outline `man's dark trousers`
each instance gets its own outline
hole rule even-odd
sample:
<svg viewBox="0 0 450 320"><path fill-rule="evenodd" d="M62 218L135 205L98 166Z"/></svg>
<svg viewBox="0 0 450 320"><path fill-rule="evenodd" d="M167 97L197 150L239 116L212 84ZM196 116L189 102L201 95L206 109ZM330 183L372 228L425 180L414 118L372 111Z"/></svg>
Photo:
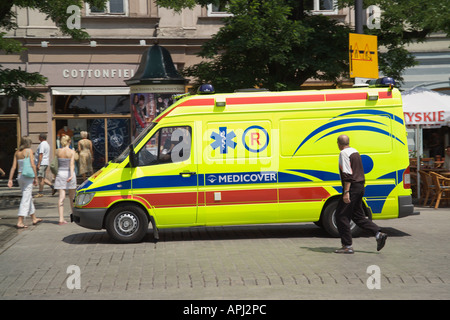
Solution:
<svg viewBox="0 0 450 320"><path fill-rule="evenodd" d="M352 237L350 227L350 219L359 227L370 231L374 236L381 230L378 226L366 217L363 207L362 199L364 195L364 182L351 183L350 192L350 203L345 203L342 198L339 200L335 215L337 227L341 238L342 245L347 246L352 246Z"/></svg>

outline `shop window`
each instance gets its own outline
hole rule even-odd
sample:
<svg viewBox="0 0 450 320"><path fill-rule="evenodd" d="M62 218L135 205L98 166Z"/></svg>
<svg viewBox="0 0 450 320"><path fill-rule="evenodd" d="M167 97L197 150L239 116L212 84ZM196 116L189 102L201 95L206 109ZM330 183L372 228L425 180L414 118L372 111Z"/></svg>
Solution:
<svg viewBox="0 0 450 320"><path fill-rule="evenodd" d="M19 103L17 98L13 98L5 96L0 96L0 114L19 114Z"/></svg>
<svg viewBox="0 0 450 320"><path fill-rule="evenodd" d="M119 156L127 148L131 141L130 134L130 119L106 119L102 118L92 119L72 119L56 120L56 144L59 148L59 139L64 134L69 135L72 139L71 147L77 151L78 146L78 142L81 138L81 132L85 130L88 134L88 138L92 141L94 155L93 164L94 170L101 168L109 161Z"/></svg>
<svg viewBox="0 0 450 320"><path fill-rule="evenodd" d="M89 96L69 95L54 95L55 103L55 114L130 114L130 104L128 95L114 95L110 96L108 95L104 96L96 95Z"/></svg>

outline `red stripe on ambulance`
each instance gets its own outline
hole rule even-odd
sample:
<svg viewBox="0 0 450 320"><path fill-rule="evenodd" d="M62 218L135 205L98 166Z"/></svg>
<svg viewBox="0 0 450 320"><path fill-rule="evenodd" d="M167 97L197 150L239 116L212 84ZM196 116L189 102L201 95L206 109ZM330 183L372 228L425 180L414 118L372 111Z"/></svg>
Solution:
<svg viewBox="0 0 450 320"><path fill-rule="evenodd" d="M238 190L220 191L216 191L206 192L206 205L228 205L264 203L277 203L277 189L257 189L253 190ZM220 200L215 200L216 198L215 194L220 194Z"/></svg>
<svg viewBox="0 0 450 320"><path fill-rule="evenodd" d="M322 187L309 187L305 188L287 188L279 189L279 203L288 202L293 202L316 201L320 201L329 197L331 195Z"/></svg>
<svg viewBox="0 0 450 320"><path fill-rule="evenodd" d="M131 199L131 195L127 196L96 196L84 207L87 208L106 208L110 207L111 204L117 201Z"/></svg>
<svg viewBox="0 0 450 320"><path fill-rule="evenodd" d="M326 101L337 101L356 100L365 100L367 97L367 92L358 92L356 93L340 93L326 94Z"/></svg>
<svg viewBox="0 0 450 320"><path fill-rule="evenodd" d="M303 95L281 96L272 96L250 97L244 97L226 98L226 105L250 104L264 104L285 103L308 102L318 102L325 101L325 94L316 94L314 95Z"/></svg>

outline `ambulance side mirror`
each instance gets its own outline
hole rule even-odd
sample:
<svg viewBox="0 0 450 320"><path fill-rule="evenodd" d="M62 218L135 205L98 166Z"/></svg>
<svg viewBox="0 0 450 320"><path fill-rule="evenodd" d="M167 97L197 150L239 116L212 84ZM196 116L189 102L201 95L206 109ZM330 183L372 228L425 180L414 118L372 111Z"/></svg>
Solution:
<svg viewBox="0 0 450 320"><path fill-rule="evenodd" d="M133 145L131 143L129 146L129 162L131 167L137 167L137 162L136 155L134 151Z"/></svg>

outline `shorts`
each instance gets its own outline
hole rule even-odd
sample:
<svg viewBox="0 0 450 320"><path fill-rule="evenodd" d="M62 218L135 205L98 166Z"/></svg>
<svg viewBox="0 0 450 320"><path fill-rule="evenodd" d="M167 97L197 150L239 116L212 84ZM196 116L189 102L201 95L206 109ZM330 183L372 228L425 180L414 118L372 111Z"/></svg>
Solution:
<svg viewBox="0 0 450 320"><path fill-rule="evenodd" d="M48 167L48 165L40 165L37 175L39 177L45 178L45 174Z"/></svg>

